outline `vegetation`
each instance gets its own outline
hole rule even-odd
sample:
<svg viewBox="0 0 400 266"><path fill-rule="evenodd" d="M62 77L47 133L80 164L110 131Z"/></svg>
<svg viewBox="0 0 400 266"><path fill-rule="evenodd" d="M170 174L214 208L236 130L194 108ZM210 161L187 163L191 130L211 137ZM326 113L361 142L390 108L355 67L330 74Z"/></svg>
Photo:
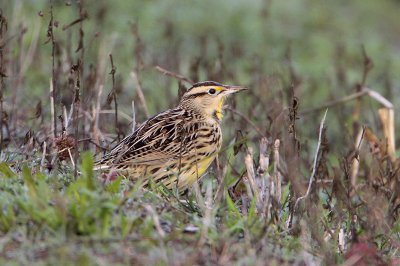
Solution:
<svg viewBox="0 0 400 266"><path fill-rule="evenodd" d="M395 265L399 263L400 227L398 208L400 203L398 138L395 114L398 110L400 61L396 59L400 44L399 1L391 0L320 1L312 0L266 1L257 0L205 1L7 1L1 5L0 40L0 264L21 265L107 265L111 264L168 265L208 264L231 265L299 264L304 265ZM229 101L223 124L224 148L204 178L185 195L156 186L145 189L113 173L104 174L93 171L93 161L112 147L145 118L175 105L181 92L193 82L205 80L245 86L251 89Z"/></svg>

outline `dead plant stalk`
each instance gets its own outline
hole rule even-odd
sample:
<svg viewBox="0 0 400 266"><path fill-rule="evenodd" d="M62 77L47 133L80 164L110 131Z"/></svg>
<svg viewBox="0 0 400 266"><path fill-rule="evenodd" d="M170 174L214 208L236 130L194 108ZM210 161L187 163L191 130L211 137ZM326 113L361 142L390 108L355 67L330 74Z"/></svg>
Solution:
<svg viewBox="0 0 400 266"><path fill-rule="evenodd" d="M316 170L317 169L318 157L322 139L324 125L328 109L327 108L322 119L320 123L319 133L319 137L317 146L314 157L313 168L309 181L308 187L307 191L305 195L298 198L295 203L294 210L296 210L298 205L300 201L308 197L310 193L312 185L314 181Z"/></svg>
<svg viewBox="0 0 400 266"><path fill-rule="evenodd" d="M110 61L111 65L111 71L110 73L112 77L112 92L111 92L114 103L114 108L115 114L114 112L115 120L115 130L117 131L117 135L118 141L120 140L120 136L118 128L118 107L116 95L115 78L116 68L113 61L113 57L112 54L109 54Z"/></svg>
<svg viewBox="0 0 400 266"><path fill-rule="evenodd" d="M178 74L165 69L159 66L156 66L155 69L165 75L173 77L181 81L184 81L190 84L191 85L193 85L195 82L192 80L183 76L183 75Z"/></svg>
<svg viewBox="0 0 400 266"><path fill-rule="evenodd" d="M52 128L53 132L53 137L56 138L57 136L57 125L56 110L54 107L55 99L57 98L56 79L55 57L55 50L56 42L54 36L54 21L53 8L53 4L52 0L50 0L50 20L47 34L51 43L52 49L51 53L52 63L52 67L51 88L51 101L53 102L52 117L53 124Z"/></svg>
<svg viewBox="0 0 400 266"><path fill-rule="evenodd" d="M273 174L275 186L275 190L274 192L277 202L280 202L282 193L281 185L282 179L281 175L279 171L280 157L279 153L280 141L279 139L276 139L274 143L273 150L274 161L273 166Z"/></svg>
<svg viewBox="0 0 400 266"><path fill-rule="evenodd" d="M256 176L253 164L253 152L252 148L249 148L248 152L245 158L245 164L247 172L247 179L249 183L251 190L254 195L258 209L262 208L262 200L260 194L259 188L256 182Z"/></svg>
<svg viewBox="0 0 400 266"><path fill-rule="evenodd" d="M331 107L337 106L345 103L362 97L366 95L367 95L374 99L384 106L385 107L389 109L393 109L394 108L393 104L380 94L377 92L367 87L363 87L360 91L346 96L326 103L320 106L311 108L305 110L300 113L301 115L305 115L321 110Z"/></svg>
<svg viewBox="0 0 400 266"><path fill-rule="evenodd" d="M139 101L140 100L145 112L146 116L148 117L150 116L149 112L145 98L143 91L138 78L137 74L133 71L130 74L133 81L139 97Z"/></svg>
<svg viewBox="0 0 400 266"><path fill-rule="evenodd" d="M6 76L5 71L4 63L5 63L3 51L6 42L4 41L5 37L5 33L7 30L7 22L6 18L2 15L2 11L0 8L0 153L2 150L4 137L3 136L3 97L5 89L5 85L4 78Z"/></svg>

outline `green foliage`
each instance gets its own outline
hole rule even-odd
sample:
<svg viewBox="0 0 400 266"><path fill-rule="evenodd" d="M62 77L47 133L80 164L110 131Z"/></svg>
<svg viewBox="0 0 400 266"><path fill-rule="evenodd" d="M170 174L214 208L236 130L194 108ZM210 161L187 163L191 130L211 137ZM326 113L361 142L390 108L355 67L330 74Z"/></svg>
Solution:
<svg viewBox="0 0 400 266"><path fill-rule="evenodd" d="M101 187L95 179L93 172L93 156L89 153L85 153L82 157L82 176L72 183L63 191L54 190L48 182L52 180L41 173L32 174L31 170L25 165L22 170L21 175L24 184L27 189L19 192L21 193L9 193L7 202L2 206L3 214L1 217L1 227L4 231L8 231L12 227L23 221L31 222L36 226L40 228L44 227L54 231L74 232L79 235L96 234L103 236L109 235L114 225L112 222L112 217L122 203L122 199L115 196L119 191L121 178L114 183L110 184L106 190ZM14 211L17 206L19 210L19 217L17 222ZM8 169L3 164L2 169Z"/></svg>
<svg viewBox="0 0 400 266"><path fill-rule="evenodd" d="M228 208L225 215L225 222L227 227L231 233L233 233L242 232L244 228L244 218L243 218L241 213L238 209L238 208L232 200L228 194L226 197L227 208Z"/></svg>
<svg viewBox="0 0 400 266"><path fill-rule="evenodd" d="M90 152L86 152L82 154L82 164L81 168L82 170L82 174L81 178L85 180L87 189L91 190L95 190L94 173L93 168L94 164L93 160L93 156Z"/></svg>
<svg viewBox="0 0 400 266"><path fill-rule="evenodd" d="M15 174L10 168L7 163L3 162L1 163L0 164L0 173L2 177L11 178L16 176Z"/></svg>

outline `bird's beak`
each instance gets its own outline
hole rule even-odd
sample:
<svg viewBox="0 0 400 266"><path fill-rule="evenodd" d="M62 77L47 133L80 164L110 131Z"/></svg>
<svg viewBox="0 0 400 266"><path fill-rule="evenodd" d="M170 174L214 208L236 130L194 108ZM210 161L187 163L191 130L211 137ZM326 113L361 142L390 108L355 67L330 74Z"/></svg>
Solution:
<svg viewBox="0 0 400 266"><path fill-rule="evenodd" d="M239 86L234 86L224 85L224 86L226 89L225 93L228 95L229 94L233 94L244 90L248 90L248 88Z"/></svg>

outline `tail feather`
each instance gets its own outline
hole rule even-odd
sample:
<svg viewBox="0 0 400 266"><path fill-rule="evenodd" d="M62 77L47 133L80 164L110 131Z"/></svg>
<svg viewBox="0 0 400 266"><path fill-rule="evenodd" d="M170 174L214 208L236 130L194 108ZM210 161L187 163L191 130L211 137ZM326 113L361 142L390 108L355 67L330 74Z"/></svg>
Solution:
<svg viewBox="0 0 400 266"><path fill-rule="evenodd" d="M105 170L110 168L110 166L105 164L100 164L96 165L95 163L93 170L97 171L101 170Z"/></svg>
<svg viewBox="0 0 400 266"><path fill-rule="evenodd" d="M101 158L101 159L94 162L94 165L93 170L97 171L100 170L105 170L110 168L110 164L109 160L105 160L105 158Z"/></svg>

